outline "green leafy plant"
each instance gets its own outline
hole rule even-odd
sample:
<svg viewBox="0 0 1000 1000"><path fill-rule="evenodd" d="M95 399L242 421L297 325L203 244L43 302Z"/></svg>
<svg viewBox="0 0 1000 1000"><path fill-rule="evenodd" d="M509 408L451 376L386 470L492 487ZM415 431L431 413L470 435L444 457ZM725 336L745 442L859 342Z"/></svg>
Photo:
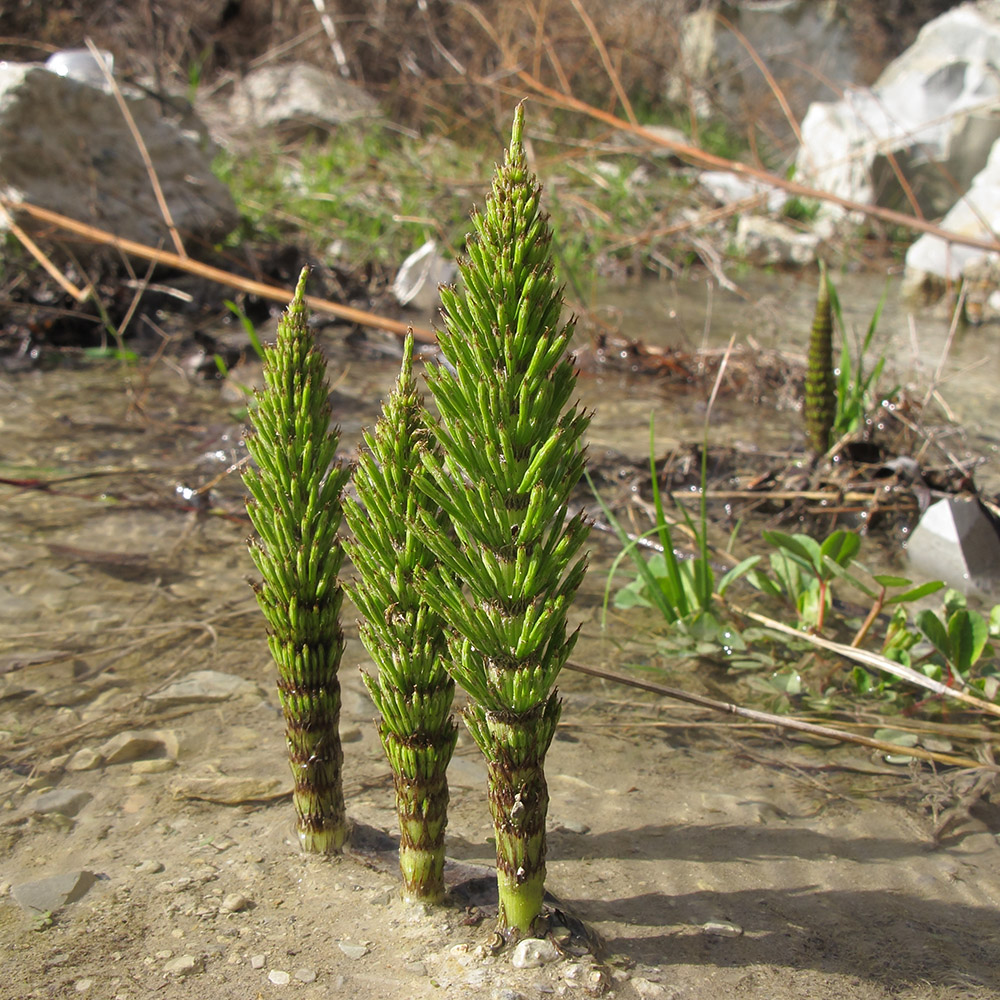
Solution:
<svg viewBox="0 0 1000 1000"><path fill-rule="evenodd" d="M992 655L992 650L989 646L990 628L989 622L982 615L963 606L945 612L944 622L933 610L926 609L919 612L916 617L916 626L944 661L944 670L950 683L967 684L974 667L986 650Z"/></svg>
<svg viewBox="0 0 1000 1000"><path fill-rule="evenodd" d="M542 910L545 872L545 823L548 801L543 762L560 716L560 703L554 684L575 643L576 633L567 634L567 613L585 573L586 556L579 553L590 528L582 513L568 517L569 496L585 469L581 439L590 417L571 402L577 376L566 352L573 324L562 324L562 298L551 267L551 234L540 206L540 188L527 166L523 144L523 107L515 111L510 145L482 214L473 214L474 234L460 268L465 290L441 289L445 329L438 338L446 364L428 368L427 380L440 416L430 423L443 454L424 452L428 498L446 512L452 529L449 534L427 510L421 512L422 535L439 561L440 569L426 572L426 602L451 625L449 669L472 698L463 718L487 762L489 803L495 828L500 932L531 933Z"/></svg>
<svg viewBox="0 0 1000 1000"><path fill-rule="evenodd" d="M264 388L250 417L252 432L246 436L247 448L257 467L245 470L243 478L251 497L247 510L257 534L249 549L263 581L254 588L268 627L268 643L279 673L278 689L285 720L287 746L294 782L293 799L302 849L322 853L339 850L348 833L342 786L342 749L339 735L340 689L337 674L344 647L340 621L342 590L337 580L344 552L336 534L342 521L341 494L350 472L334 462L340 434L331 428L326 366L308 327L304 298L308 269L303 269L291 304L280 321L275 346L265 349Z"/></svg>
<svg viewBox="0 0 1000 1000"><path fill-rule="evenodd" d="M866 370L873 342L888 293L888 284L874 311L864 337L859 346L856 359L852 361L851 353L839 298L832 282L827 279L826 286L828 290L830 305L842 335L840 358L836 374L837 379L836 412L832 430L833 436L838 439L846 434L854 433L864 426L867 414L876 406L875 391L886 362L885 355L879 355L870 370ZM885 395L892 397L898 390L898 386Z"/></svg>
<svg viewBox="0 0 1000 1000"><path fill-rule="evenodd" d="M713 613L717 596L723 596L731 583L751 570L760 560L759 556L749 557L728 571L719 582L717 589L709 554L705 492L707 447L702 449L702 483L700 515L698 525L684 508L680 508L691 536L695 539L697 555L690 559L679 559L675 551L671 526L666 517L655 460L655 423L651 416L649 462L655 514L655 527L635 538L630 538L587 478L603 512L623 546L609 570L605 592L606 607L611 584L620 562L627 556L633 558L638 574L632 583L617 592L615 607L626 608L638 605L656 609L667 623L691 623ZM642 539L655 535L660 548L647 558L639 549Z"/></svg>
<svg viewBox="0 0 1000 1000"><path fill-rule="evenodd" d="M378 732L393 773L400 834L400 864L406 895L430 902L443 898L444 837L449 796L446 772L456 744L457 728L451 714L455 686L444 665L446 642L443 618L430 609L417 590L417 576L432 567L434 556L417 534L418 511L426 502L417 484L424 474L419 453L425 448L434 451L422 415L422 402L412 375L413 335L406 337L401 373L373 433L365 432L366 449L359 457L354 479L359 502L345 499L345 516L357 542L344 544L361 578L348 592L365 619L360 626L360 637L378 669L376 678L365 674L365 681L381 717ZM426 510L426 518L444 528L440 507Z"/></svg>
<svg viewBox="0 0 1000 1000"><path fill-rule="evenodd" d="M843 576L860 548L860 537L852 532L839 529L820 542L805 534L789 534L777 531L765 531L762 538L775 549L769 557L774 580L762 572L753 569L747 576L755 586L772 596L786 601L794 607L802 624L822 632L831 600L831 583L834 578Z"/></svg>

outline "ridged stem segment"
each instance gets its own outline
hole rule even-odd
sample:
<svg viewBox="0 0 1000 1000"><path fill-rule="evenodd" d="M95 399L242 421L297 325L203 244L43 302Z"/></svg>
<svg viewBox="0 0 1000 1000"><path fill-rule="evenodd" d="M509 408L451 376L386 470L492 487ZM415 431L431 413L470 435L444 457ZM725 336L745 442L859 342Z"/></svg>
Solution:
<svg viewBox="0 0 1000 1000"><path fill-rule="evenodd" d="M451 532L421 513L422 534L439 562L424 574L425 599L450 626L449 669L473 700L465 721L488 762L491 807L496 828L501 930L530 934L541 909L544 878L546 791L542 764L560 712L553 685L574 644L577 634L567 634L567 612L585 572L586 557L579 554L590 528L582 514L568 517L569 495L583 474L585 459L581 439L590 417L572 402L576 373L566 353L573 324L562 324L562 297L551 268L551 233L540 207L540 188L528 168L522 142L523 108L517 107L509 150L497 172L483 214L474 214L467 259L460 264L464 290L441 289L445 330L438 335L446 365L428 366L427 379L439 412L431 425L442 452L425 451L423 491L449 518Z"/></svg>
<svg viewBox="0 0 1000 1000"><path fill-rule="evenodd" d="M831 301L826 268L821 261L819 288L810 336L805 383L804 417L810 446L818 454L824 454L831 445L830 439L836 417L837 401L837 385L833 365L833 325Z"/></svg>
<svg viewBox="0 0 1000 1000"><path fill-rule="evenodd" d="M308 269L303 269L291 304L279 322L275 345L265 349L264 386L251 413L246 445L256 465L243 474L250 497L247 510L257 534L249 549L263 580L254 589L268 625L268 643L278 671L278 692L284 715L287 749L294 782L293 799L300 843L305 852L328 853L341 849L348 832L342 786L342 753L339 731L341 696L337 674L345 643L339 620L343 593L337 581L343 554L337 534L342 519L341 494L350 472L334 461L340 434L332 428L325 363L309 330L304 296Z"/></svg>
<svg viewBox="0 0 1000 1000"><path fill-rule="evenodd" d="M425 476L420 452L434 449L423 416L423 405L412 374L413 338L406 337L401 373L373 433L365 433L366 448L359 458L355 479L358 501L345 500L346 518L357 540L346 547L361 578L349 591L364 620L360 626L361 638L378 669L376 677L365 675L366 684L380 713L379 734L393 774L400 831L400 864L406 895L428 902L443 898L444 836L449 798L446 771L456 743L457 728L451 714L455 686L443 663L446 647L443 619L422 600L416 578L434 564L434 556L416 532L420 511L428 502L416 484ZM443 527L441 509L429 507L422 513L429 521Z"/></svg>

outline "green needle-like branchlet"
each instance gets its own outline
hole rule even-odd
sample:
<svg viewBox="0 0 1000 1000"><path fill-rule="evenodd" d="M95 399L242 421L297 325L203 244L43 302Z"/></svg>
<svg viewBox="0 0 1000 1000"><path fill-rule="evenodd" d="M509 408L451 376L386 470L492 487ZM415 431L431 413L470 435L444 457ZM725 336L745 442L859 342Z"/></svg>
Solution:
<svg viewBox="0 0 1000 1000"><path fill-rule="evenodd" d="M457 728L451 714L455 685L442 661L447 647L441 615L430 610L417 589L417 577L434 564L434 556L417 534L420 508L428 502L416 483L425 476L420 456L424 447L434 452L423 417L423 404L412 375L413 338L406 337L401 373L373 433L365 433L366 450L360 455L354 477L359 502L345 500L345 515L357 541L345 545L361 579L349 592L364 619L360 626L360 637L378 669L377 677L364 677L380 715L379 734L393 773L400 833L400 863L406 895L430 902L443 898L444 835L449 797L446 773L456 743ZM438 508L423 512L432 525L444 521Z"/></svg>
<svg viewBox="0 0 1000 1000"><path fill-rule="evenodd" d="M804 418L811 448L818 454L823 455L831 445L830 437L836 417L837 403L837 385L833 365L833 322L828 277L825 267L821 261L819 289L810 336L805 384Z"/></svg>
<svg viewBox="0 0 1000 1000"><path fill-rule="evenodd" d="M576 374L566 352L573 324L562 324L562 296L551 269L551 233L540 207L540 188L527 166L522 141L523 109L516 110L509 152L497 173L484 212L473 216L475 232L461 268L464 290L442 289L445 327L438 340L447 365L429 367L427 379L440 415L430 423L442 452L424 451L422 490L449 516L452 532L445 532L427 511L420 513L422 532L440 567L425 574L427 603L451 626L448 669L474 700L465 713L467 726L488 760L490 804L496 830L501 930L530 934L541 909L544 880L546 789L542 765L561 711L554 683L574 644L576 634L567 634L566 614L584 574L586 557L579 554L590 527L581 514L568 517L569 495L583 473L585 457L580 441L590 417L572 402Z"/></svg>
<svg viewBox="0 0 1000 1000"><path fill-rule="evenodd" d="M278 688L284 715L300 843L305 851L324 853L339 850L348 836L342 787L342 753L339 731L341 696L337 674L344 647L340 621L342 591L337 579L344 553L337 535L342 519L341 495L350 472L333 461L340 436L331 426L325 363L308 328L304 296L308 270L303 268L293 300L280 321L275 346L265 349L265 389L257 395L257 407L251 411L247 448L256 465L243 474L249 493L248 512L257 534L249 549L263 581L254 588L269 627L268 642L279 673Z"/></svg>

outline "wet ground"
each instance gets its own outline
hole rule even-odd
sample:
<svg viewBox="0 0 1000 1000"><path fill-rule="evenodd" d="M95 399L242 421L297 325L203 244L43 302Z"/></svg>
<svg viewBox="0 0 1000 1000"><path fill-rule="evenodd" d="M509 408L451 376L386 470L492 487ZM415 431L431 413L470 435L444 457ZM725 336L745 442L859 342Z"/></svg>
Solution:
<svg viewBox="0 0 1000 1000"><path fill-rule="evenodd" d="M343 664L346 791L357 833L354 854L334 860L303 858L294 845L280 718L263 624L246 581L251 572L239 474L224 474L241 457L239 397L164 361L128 369L109 362L5 377L0 394L4 478L27 481L4 489L0 506L0 801L2 997L215 998L293 995L305 998L527 997L611 992L624 998L983 998L1000 996L1000 794L962 795L979 776L892 765L860 748L820 747L566 673L562 724L546 764L551 793L548 884L557 906L593 932L589 951L574 937L560 960L537 969L514 969L508 952L492 956L488 866L494 861L483 764L465 737L449 773L453 799L448 833L453 905L424 915L396 899L392 786L359 674L366 657L352 627ZM591 445L644 454L651 405L666 437L699 438L704 404L689 393L674 407L661 391L628 379L584 378L580 396L597 410ZM629 613L600 628L603 575L593 572L575 611L584 633L574 657L593 666L624 670L638 661L680 686L714 693L726 678L703 665L664 662L647 642L651 620ZM336 413L349 453L395 375L395 363L356 353L336 333L327 338ZM725 402L712 422L718 433L789 448L798 432L771 414ZM29 914L9 891L60 874L75 902ZM595 564L605 564L616 547L595 532ZM950 810L946 836L933 836Z"/></svg>

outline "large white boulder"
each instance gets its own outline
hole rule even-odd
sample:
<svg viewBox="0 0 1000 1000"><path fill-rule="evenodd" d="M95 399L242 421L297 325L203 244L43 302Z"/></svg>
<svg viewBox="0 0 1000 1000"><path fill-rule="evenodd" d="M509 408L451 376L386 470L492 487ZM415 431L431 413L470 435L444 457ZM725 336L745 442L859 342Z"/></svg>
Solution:
<svg viewBox="0 0 1000 1000"><path fill-rule="evenodd" d="M885 69L872 88L848 88L842 101L813 103L802 124L803 144L798 155L796 180L858 202L900 205L903 199L890 157L903 172L927 216L940 216L953 204L984 165L994 142L1000 135L1000 118L995 111L1000 91L1000 4L995 0L980 0L958 6L925 25L912 46ZM825 209L837 214L835 205Z"/></svg>
<svg viewBox="0 0 1000 1000"><path fill-rule="evenodd" d="M147 245L173 248L144 162L112 93L34 64L0 62L0 192L13 202L26 201ZM203 137L164 116L159 102L147 97L128 97L128 106L142 136L176 227L193 249L201 241L216 241L234 228L239 216L229 190L211 173L211 153ZM77 244L76 253L86 260L88 244ZM0 212L0 229L6 224Z"/></svg>
<svg viewBox="0 0 1000 1000"><path fill-rule="evenodd" d="M930 293L944 282L955 282L964 275L970 278L983 262L998 262L997 254L987 254L982 249L959 245L930 234L923 234L908 248L905 259L904 294L916 296L922 292ZM985 166L973 180L966 195L954 205L941 222L942 228L958 235L985 240L992 238L992 233L1000 232L1000 143L996 143Z"/></svg>

